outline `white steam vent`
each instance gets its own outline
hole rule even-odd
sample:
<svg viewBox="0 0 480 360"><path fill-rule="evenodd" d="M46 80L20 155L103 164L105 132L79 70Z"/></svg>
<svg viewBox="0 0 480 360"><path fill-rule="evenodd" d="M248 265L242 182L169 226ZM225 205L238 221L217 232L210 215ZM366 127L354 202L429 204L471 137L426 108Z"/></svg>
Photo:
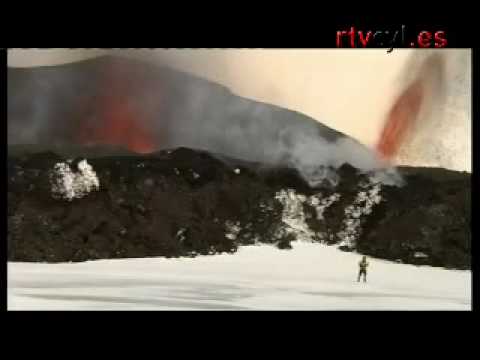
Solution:
<svg viewBox="0 0 480 360"><path fill-rule="evenodd" d="M54 168L50 175L51 188L52 196L57 199L61 199L71 201L76 198L82 198L91 192L99 189L99 180L96 173L91 166L86 160L82 160L77 164L78 172L74 173L68 163L62 162L55 164Z"/></svg>

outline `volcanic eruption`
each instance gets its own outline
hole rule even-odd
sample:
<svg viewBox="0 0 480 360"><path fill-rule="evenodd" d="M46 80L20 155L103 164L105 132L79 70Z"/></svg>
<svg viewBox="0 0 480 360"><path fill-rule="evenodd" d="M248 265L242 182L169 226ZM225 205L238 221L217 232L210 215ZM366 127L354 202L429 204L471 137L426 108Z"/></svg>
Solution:
<svg viewBox="0 0 480 360"><path fill-rule="evenodd" d="M387 122L381 134L379 143L377 145L377 150L384 158L392 160L397 153L416 120L422 103L423 97L422 84L418 81L409 86L399 98L388 114Z"/></svg>
<svg viewBox="0 0 480 360"><path fill-rule="evenodd" d="M140 115L136 113L129 107L127 99L115 96L111 96L107 99L102 101L98 115L100 122L93 124L88 121L83 122L79 129L77 143L84 145L89 145L104 144L125 147L130 150L137 153L148 153L154 151L157 143L151 136L150 132L146 128L142 127L142 123L138 118Z"/></svg>
<svg viewBox="0 0 480 360"><path fill-rule="evenodd" d="M9 69L9 91L8 138L10 144L31 144L69 146L73 144L84 145L112 145L126 148L137 153L145 153L182 146L204 150L217 154L249 161L256 161L269 165L285 165L297 168L303 176L314 184L332 172L318 171L318 167L337 168L345 163L368 170L384 167L375 153L355 140L313 119L294 111L236 96L223 86L181 72L131 59L108 56L71 64L27 69Z"/></svg>
<svg viewBox="0 0 480 360"><path fill-rule="evenodd" d="M306 234L308 240L340 245L343 250L353 250L391 260L461 268L470 267L470 217L468 209L469 176L440 169L403 168L393 169L384 159L392 160L423 124L432 87L427 76L412 76L386 116L386 125L376 150L371 149L352 138L296 111L238 96L224 86L174 69L127 58L108 56L70 64L26 69L12 68L8 69L8 182L9 259L16 261L79 261L102 258L160 256L190 256L236 250L237 246L261 241L288 249L291 241ZM55 189L68 190L69 184L87 185L88 190L66 200L52 195L51 178Z"/></svg>

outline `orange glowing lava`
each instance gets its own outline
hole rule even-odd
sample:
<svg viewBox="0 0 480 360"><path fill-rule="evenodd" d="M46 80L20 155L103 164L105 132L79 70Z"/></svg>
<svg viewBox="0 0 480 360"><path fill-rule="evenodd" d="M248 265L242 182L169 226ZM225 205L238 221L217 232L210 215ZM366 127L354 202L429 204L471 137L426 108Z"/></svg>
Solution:
<svg viewBox="0 0 480 360"><path fill-rule="evenodd" d="M109 63L104 73L104 77L100 83L100 86L105 86L110 90L109 94L97 97L96 103L94 105L95 121L87 121L82 125L78 139L81 144L104 144L125 147L132 151L139 153L149 153L155 150L156 142L150 132L146 129L144 120L138 110L133 107L129 101L134 98L136 86L141 86L142 83L134 73L129 73L127 68L122 61Z"/></svg>
<svg viewBox="0 0 480 360"><path fill-rule="evenodd" d="M398 99L392 108L387 118L386 124L381 135L377 148L378 153L387 160L391 160L397 153L402 144L404 143L417 118L423 98L423 92L422 85L418 80L407 88Z"/></svg>
<svg viewBox="0 0 480 360"><path fill-rule="evenodd" d="M127 104L123 103L121 98L115 104L107 103L105 108L101 115L101 122L96 128L93 134L89 134L88 141L95 143L122 146L127 147L128 149L138 153L148 153L154 151L154 142L148 131L147 131L140 125L138 120Z"/></svg>

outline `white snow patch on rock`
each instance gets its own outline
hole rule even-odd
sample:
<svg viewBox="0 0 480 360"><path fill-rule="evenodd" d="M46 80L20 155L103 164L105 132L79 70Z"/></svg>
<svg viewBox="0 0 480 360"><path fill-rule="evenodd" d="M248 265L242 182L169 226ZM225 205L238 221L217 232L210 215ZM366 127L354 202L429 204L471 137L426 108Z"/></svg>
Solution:
<svg viewBox="0 0 480 360"><path fill-rule="evenodd" d="M428 258L428 255L422 252L415 252L414 255L415 258Z"/></svg>
<svg viewBox="0 0 480 360"><path fill-rule="evenodd" d="M361 233L361 222L362 218L371 214L373 207L379 204L382 200L382 196L380 195L381 187L381 183L372 183L372 178L370 178L369 183L360 184L360 188L365 189L358 193L353 203L345 208L344 212L345 214L345 218L343 222L343 228L337 235L341 240L339 246L344 246L352 249L355 248L355 243L358 237Z"/></svg>
<svg viewBox="0 0 480 360"><path fill-rule="evenodd" d="M320 220L324 220L323 215L324 211L334 203L340 199L341 195L337 193L335 193L326 198L321 199L321 195L319 192L319 194L311 196L309 198L307 202L310 205L315 208L317 215L317 219Z"/></svg>
<svg viewBox="0 0 480 360"><path fill-rule="evenodd" d="M311 239L315 235L309 228L305 221L305 215L303 209L303 203L307 200L306 196L297 194L295 190L291 189L283 189L276 193L275 198L283 205L282 222L287 226L285 230L290 233L297 235L299 240Z"/></svg>
<svg viewBox="0 0 480 360"><path fill-rule="evenodd" d="M239 221L235 222L231 221L226 221L225 225L226 231L225 237L226 237L231 240L235 240L240 232L241 230L240 223Z"/></svg>
<svg viewBox="0 0 480 360"><path fill-rule="evenodd" d="M99 189L100 184L96 173L91 166L86 160L82 160L77 164L78 172L74 173L71 169L69 163L62 162L55 164L53 171L50 173L50 177L52 196L57 199L63 199L69 201L71 201L76 198L82 198L91 192Z"/></svg>
<svg viewBox="0 0 480 360"><path fill-rule="evenodd" d="M316 232L312 231L306 222L306 217L304 211L303 204L305 203L312 206L316 209L318 219L323 219L323 212L331 205L340 198L340 194L335 194L323 199L321 197L321 192L315 195L309 196L298 194L292 189L283 189L276 193L275 197L283 206L282 221L286 226L286 232L295 234L298 240L311 241L319 236Z"/></svg>

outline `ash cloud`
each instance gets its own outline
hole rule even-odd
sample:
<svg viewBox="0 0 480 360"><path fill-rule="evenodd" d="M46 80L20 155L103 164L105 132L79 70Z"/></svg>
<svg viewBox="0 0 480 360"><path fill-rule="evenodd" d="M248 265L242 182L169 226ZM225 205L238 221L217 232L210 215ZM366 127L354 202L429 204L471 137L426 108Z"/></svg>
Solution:
<svg viewBox="0 0 480 360"><path fill-rule="evenodd" d="M8 143L68 145L79 141L78 132L98 132L104 121L102 109L104 96L116 99L134 113L136 122L151 133L157 141L154 150L183 146L201 149L239 159L274 165L294 166L312 186L326 179L335 184L337 180L334 169L346 163L365 171L382 171L389 167L377 157L375 152L351 138L322 124L314 119L297 112L236 96L227 88L203 79L164 67L125 58L107 57L77 63L45 68L19 69L9 69L8 107ZM110 77L105 77L105 72L109 73ZM107 106L118 106L114 103Z"/></svg>

